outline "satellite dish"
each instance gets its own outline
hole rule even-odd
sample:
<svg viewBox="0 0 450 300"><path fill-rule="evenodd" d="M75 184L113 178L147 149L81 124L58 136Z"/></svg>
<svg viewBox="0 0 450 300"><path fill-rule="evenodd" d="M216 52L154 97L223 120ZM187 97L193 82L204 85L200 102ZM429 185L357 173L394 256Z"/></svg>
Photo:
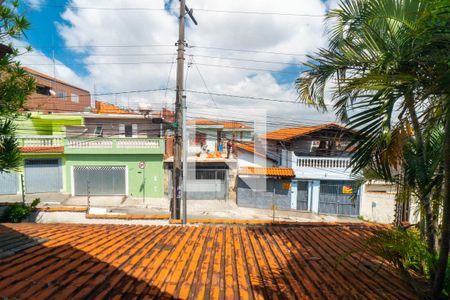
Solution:
<svg viewBox="0 0 450 300"><path fill-rule="evenodd" d="M50 88L49 93L51 96L56 96L56 92L52 89L51 90Z"/></svg>

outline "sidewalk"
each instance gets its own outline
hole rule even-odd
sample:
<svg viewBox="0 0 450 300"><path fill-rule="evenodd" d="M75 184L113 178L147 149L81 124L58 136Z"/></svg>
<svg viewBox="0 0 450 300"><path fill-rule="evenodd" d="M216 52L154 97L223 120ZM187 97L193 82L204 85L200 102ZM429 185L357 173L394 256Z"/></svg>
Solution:
<svg viewBox="0 0 450 300"><path fill-rule="evenodd" d="M215 200L188 200L188 219L193 220L251 220L291 222L342 222L359 223L364 222L358 218L324 215L319 215L311 212L299 211L287 211L264 209L240 207L231 201ZM108 196L100 197L90 197L89 202L90 214L105 216L129 216L129 218L138 218L138 216L170 216L169 204L169 200L165 198L154 199L146 197L145 201L141 198L126 198L122 196ZM39 206L41 212L46 212L45 209L57 209L66 210L72 208L75 210L88 207L88 200L86 196L80 197L70 197L69 195L58 193L44 193L40 194L26 194L26 203L33 201L36 198L40 198L41 202ZM0 203L8 203L21 202L21 195L15 195L11 196L0 196Z"/></svg>

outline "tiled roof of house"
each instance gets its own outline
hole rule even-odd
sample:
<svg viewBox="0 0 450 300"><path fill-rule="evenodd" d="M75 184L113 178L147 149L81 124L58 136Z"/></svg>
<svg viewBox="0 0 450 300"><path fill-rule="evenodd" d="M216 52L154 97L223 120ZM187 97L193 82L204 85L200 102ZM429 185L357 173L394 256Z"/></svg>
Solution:
<svg viewBox="0 0 450 300"><path fill-rule="evenodd" d="M10 256L0 258L0 297L11 299L124 299L134 298L163 299L255 299L292 298L325 299L418 299L412 288L388 265L366 250L363 255L349 254L364 247L365 238L371 234L374 226L323 226L319 225L282 227L278 226L163 226L99 225L64 224L0 224L0 244L10 248ZM19 239L29 239L33 244L23 251L23 243L13 243Z"/></svg>
<svg viewBox="0 0 450 300"><path fill-rule="evenodd" d="M269 176L290 177L295 177L295 173L293 169L291 168L268 167L267 168L261 167L243 167L239 169L239 174L244 175L260 175Z"/></svg>
<svg viewBox="0 0 450 300"><path fill-rule="evenodd" d="M100 101L96 101L95 106L95 113L100 114L132 114L131 112L124 110L119 107L115 105Z"/></svg>
<svg viewBox="0 0 450 300"><path fill-rule="evenodd" d="M258 156L266 158L270 160L274 160L272 158L268 157L262 153L256 151L255 146L253 143L235 143L236 148L240 149Z"/></svg>
<svg viewBox="0 0 450 300"><path fill-rule="evenodd" d="M248 125L241 122L235 121L216 121L208 119L195 119L191 120L188 120L188 124L193 125L208 125L215 126L213 125L219 126L223 126L223 128L228 129L249 129L253 128Z"/></svg>
<svg viewBox="0 0 450 300"><path fill-rule="evenodd" d="M64 152L64 148L63 146L47 147L49 146L41 147L35 146L31 147L27 146L28 147L21 147L20 150L23 153L62 153Z"/></svg>
<svg viewBox="0 0 450 300"><path fill-rule="evenodd" d="M315 132L321 130L326 129L335 128L343 130L350 130L343 126L336 123L325 123L320 125L304 127L288 128L283 128L261 135L261 138L264 139L271 140L286 141Z"/></svg>

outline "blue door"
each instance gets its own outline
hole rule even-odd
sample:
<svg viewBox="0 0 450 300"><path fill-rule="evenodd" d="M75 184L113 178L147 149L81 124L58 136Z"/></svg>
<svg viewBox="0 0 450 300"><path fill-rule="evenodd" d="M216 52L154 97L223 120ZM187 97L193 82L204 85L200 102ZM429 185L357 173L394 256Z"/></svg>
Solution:
<svg viewBox="0 0 450 300"><path fill-rule="evenodd" d="M57 192L60 192L62 188L62 179L61 172L60 163L59 159L26 159L25 162L25 189L27 193Z"/></svg>

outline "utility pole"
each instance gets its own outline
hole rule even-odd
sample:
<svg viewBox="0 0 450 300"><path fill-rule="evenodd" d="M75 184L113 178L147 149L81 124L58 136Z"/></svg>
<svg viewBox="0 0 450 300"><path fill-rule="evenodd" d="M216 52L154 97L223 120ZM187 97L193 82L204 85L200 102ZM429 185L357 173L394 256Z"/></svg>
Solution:
<svg viewBox="0 0 450 300"><path fill-rule="evenodd" d="M182 177L182 165L181 167L183 150L185 151L184 160L184 169L186 169L187 163L187 150L186 145L188 144L183 142L183 137L185 134L185 108L186 106L184 94L184 67L185 35L185 15L188 14L196 26L198 24L193 16L192 10L189 10L185 3L185 0L180 0L179 21L179 33L177 45L177 73L176 90L174 136L174 156L172 178L172 188L171 215L171 219L180 219L181 199L184 198L183 207L183 223L186 223L186 185L184 181L182 186L181 182L186 180L185 176ZM184 170L183 174L187 174L186 170Z"/></svg>

